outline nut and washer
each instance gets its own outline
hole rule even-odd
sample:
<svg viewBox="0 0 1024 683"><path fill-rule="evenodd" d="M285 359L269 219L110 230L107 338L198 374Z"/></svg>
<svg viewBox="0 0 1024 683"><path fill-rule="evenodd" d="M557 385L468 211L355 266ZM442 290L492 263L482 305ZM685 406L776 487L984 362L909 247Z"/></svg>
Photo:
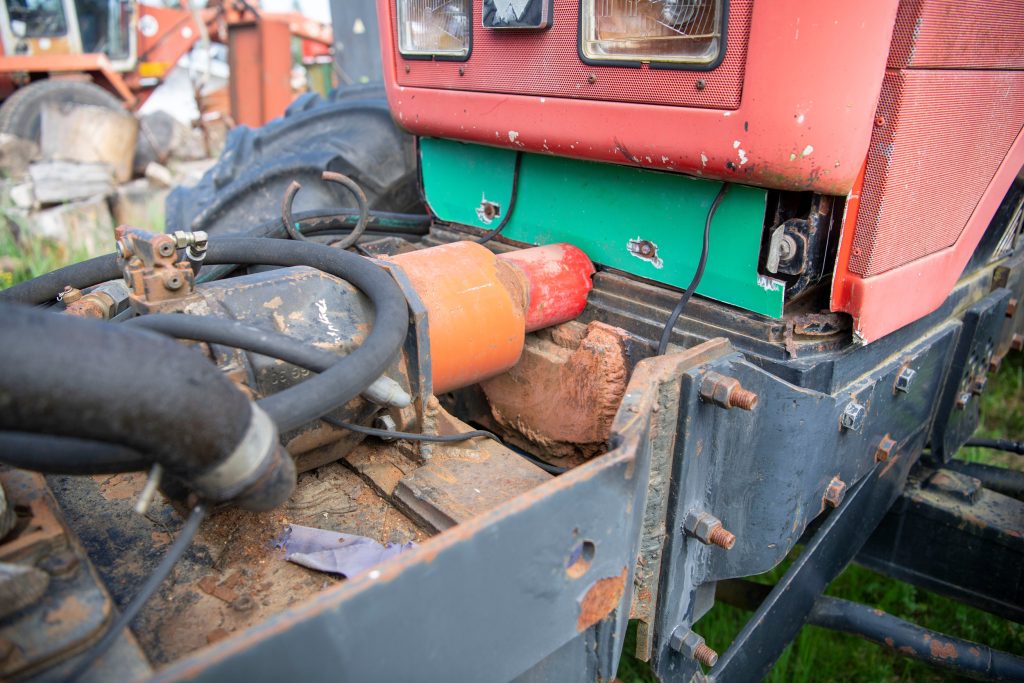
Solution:
<svg viewBox="0 0 1024 683"><path fill-rule="evenodd" d="M1006 314L1005 312L1006 317L1011 318L1016 314L1019 303L1018 298L1010 298L1007 305Z"/></svg>
<svg viewBox="0 0 1024 683"><path fill-rule="evenodd" d="M903 367L897 375L894 385L894 393L899 392L908 393L912 383L916 375L916 371L909 367Z"/></svg>
<svg viewBox="0 0 1024 683"><path fill-rule="evenodd" d="M718 660L718 653L706 645L704 638L695 632L683 626L678 626L672 633L669 644L673 650L706 666L713 667Z"/></svg>
<svg viewBox="0 0 1024 683"><path fill-rule="evenodd" d="M705 401L727 409L737 407L747 411L752 410L757 406L758 396L753 392L743 388L737 379L725 376L715 372L709 372L704 376L699 389L699 396Z"/></svg>
<svg viewBox="0 0 1024 683"><path fill-rule="evenodd" d="M842 430L856 431L860 431L864 424L866 416L866 409L863 404L852 401L845 406L845 407L840 419L840 426Z"/></svg>
<svg viewBox="0 0 1024 683"><path fill-rule="evenodd" d="M878 462L887 461L891 456L897 442L887 434L881 440L875 451L875 461Z"/></svg>
<svg viewBox="0 0 1024 683"><path fill-rule="evenodd" d="M830 507L835 508L841 504L845 496L846 484L836 475L830 482L823 497L824 503Z"/></svg>
<svg viewBox="0 0 1024 683"><path fill-rule="evenodd" d="M391 432L397 431L397 425L394 419L389 414L384 414L377 417L374 422L374 426L375 428ZM393 441L397 440L397 437L386 437L382 436L381 439L385 441Z"/></svg>
<svg viewBox="0 0 1024 683"><path fill-rule="evenodd" d="M735 535L726 530L719 519L707 512L689 511L686 516L683 526L685 531L705 544L713 544L728 550L734 546L736 541Z"/></svg>

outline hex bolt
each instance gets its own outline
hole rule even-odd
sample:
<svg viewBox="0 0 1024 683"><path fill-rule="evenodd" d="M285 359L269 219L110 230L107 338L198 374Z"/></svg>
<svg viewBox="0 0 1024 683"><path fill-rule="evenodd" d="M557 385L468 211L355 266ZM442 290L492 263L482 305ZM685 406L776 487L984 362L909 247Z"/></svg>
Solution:
<svg viewBox="0 0 1024 683"><path fill-rule="evenodd" d="M842 502L845 496L846 485L837 475L830 482L823 497L824 503L833 508L838 507Z"/></svg>
<svg viewBox="0 0 1024 683"><path fill-rule="evenodd" d="M718 655L716 651L706 645L704 638L695 632L684 626L680 625L673 632L669 644L672 649L681 654L697 661L707 667L712 667L718 662Z"/></svg>
<svg viewBox="0 0 1024 683"><path fill-rule="evenodd" d="M970 401L972 394L965 391L960 394L957 400L955 405L956 409L960 410L964 410Z"/></svg>
<svg viewBox="0 0 1024 683"><path fill-rule="evenodd" d="M845 407L840 419L840 425L842 429L852 431L860 431L864 424L866 416L866 408L861 404L855 401L850 401Z"/></svg>
<svg viewBox="0 0 1024 683"><path fill-rule="evenodd" d="M1018 334L1014 334L1011 340L1010 348L1014 351L1019 352L1024 350L1024 335Z"/></svg>
<svg viewBox="0 0 1024 683"><path fill-rule="evenodd" d="M385 430L391 432L397 431L397 425L394 419L389 414L384 414L377 417L374 422L374 426L378 429ZM379 437L385 441L392 441L396 440L396 437Z"/></svg>
<svg viewBox="0 0 1024 683"><path fill-rule="evenodd" d="M1006 314L1005 312L1006 317L1011 318L1015 316L1018 306L1019 302L1017 298L1010 298L1007 305Z"/></svg>
<svg viewBox="0 0 1024 683"><path fill-rule="evenodd" d="M597 76L592 73L587 75L587 82L590 84L595 84L597 80Z"/></svg>
<svg viewBox="0 0 1024 683"><path fill-rule="evenodd" d="M975 395L981 395L984 391L987 384L987 378L983 375L974 379L971 386L971 393Z"/></svg>
<svg viewBox="0 0 1024 683"><path fill-rule="evenodd" d="M727 377L715 372L708 372L702 381L699 390L699 396L705 401L727 409L734 407L750 411L756 407L759 399L757 394L742 387L739 381L735 378Z"/></svg>
<svg viewBox="0 0 1024 683"><path fill-rule="evenodd" d="M724 528L721 521L709 513L701 511L689 511L685 517L683 527L685 531L705 544L713 544L728 550L735 546L736 536Z"/></svg>
<svg viewBox="0 0 1024 683"><path fill-rule="evenodd" d="M157 249L159 254L166 257L170 256L174 253L175 249L174 243L170 241L161 241Z"/></svg>
<svg viewBox="0 0 1024 683"><path fill-rule="evenodd" d="M875 461L878 462L887 461L891 456L892 452L896 445L896 441L886 434L880 441L875 453Z"/></svg>
<svg viewBox="0 0 1024 683"><path fill-rule="evenodd" d="M699 91L703 91L706 87L706 79L698 79L695 83L695 88Z"/></svg>
<svg viewBox="0 0 1024 683"><path fill-rule="evenodd" d="M894 393L897 392L908 393L912 383L916 375L916 371L909 367L904 367L899 371L894 384Z"/></svg>

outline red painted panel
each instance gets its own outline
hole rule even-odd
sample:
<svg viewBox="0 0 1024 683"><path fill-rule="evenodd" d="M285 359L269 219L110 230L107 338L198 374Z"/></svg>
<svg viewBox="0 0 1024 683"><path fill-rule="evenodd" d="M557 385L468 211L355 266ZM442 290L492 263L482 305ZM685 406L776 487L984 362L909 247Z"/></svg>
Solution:
<svg viewBox="0 0 1024 683"><path fill-rule="evenodd" d="M865 342L873 341L914 321L938 308L945 299L963 271L1014 178L1024 165L1024 130L1017 137L992 180L982 195L965 227L954 244L903 266L872 277L864 278L850 272L846 266L853 231L844 230L832 291L832 310L848 312L854 317L854 330ZM848 204L847 227L857 218L850 215Z"/></svg>
<svg viewBox="0 0 1024 683"><path fill-rule="evenodd" d="M863 194L849 261L850 272L866 277L881 273L955 244L978 202L1024 123L1024 71L901 70L888 72L883 84L876 127L870 145Z"/></svg>
<svg viewBox="0 0 1024 683"><path fill-rule="evenodd" d="M873 0L857 3L824 3L817 0L777 0L754 3L740 106L732 111L515 94L488 93L441 89L457 87L457 64L449 81L432 88L402 86L398 83L399 61L395 51L394 0L377 0L381 26L393 27L382 34L382 53L389 104L397 121L411 132L585 159L625 163L784 189L811 189L830 194L847 195L856 179L866 155L896 12L897 0ZM672 72L651 71L648 78L672 79ZM538 58L543 55L516 55L515 59ZM521 92L529 92L532 84L523 82ZM704 78L719 78L715 69ZM511 61L511 54L492 56ZM477 37L484 29L473 25Z"/></svg>
<svg viewBox="0 0 1024 683"><path fill-rule="evenodd" d="M900 5L889 58L889 68L1024 68L1024 0L904 0Z"/></svg>
<svg viewBox="0 0 1024 683"><path fill-rule="evenodd" d="M688 106L707 108L735 109L740 102L752 5L752 0L734 0L730 4L726 57L712 75L701 71L599 66L584 64L577 55L580 0L554 0L554 25L546 32L499 32L482 29L475 20L471 58L466 62L406 60L399 56L398 82L404 86L446 88L460 90ZM474 0L474 19L481 16L481 0ZM698 90L697 81L703 81L703 87Z"/></svg>

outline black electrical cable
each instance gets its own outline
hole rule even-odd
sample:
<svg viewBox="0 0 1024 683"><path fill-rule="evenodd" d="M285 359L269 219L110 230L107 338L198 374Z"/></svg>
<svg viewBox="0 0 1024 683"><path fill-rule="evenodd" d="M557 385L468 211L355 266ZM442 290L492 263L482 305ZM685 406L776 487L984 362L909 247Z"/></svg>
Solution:
<svg viewBox="0 0 1024 683"><path fill-rule="evenodd" d="M701 253L696 271L688 287L683 293L667 321L663 329L658 348L657 355L664 355L668 347L672 332L676 323L700 282L702 278L708 256L710 230L713 218L730 185L729 183L723 183L709 209L706 219L703 236L703 241Z"/></svg>
<svg viewBox="0 0 1024 683"><path fill-rule="evenodd" d="M137 451L127 447L109 443L69 437L3 430L0 434L0 462L12 467L49 474L87 475L108 474L147 470L152 466L153 458L147 458Z"/></svg>
<svg viewBox="0 0 1024 683"><path fill-rule="evenodd" d="M971 438L965 444L965 446L983 448L1003 451L1020 455L1024 455L1024 441L1018 441L1003 439Z"/></svg>
<svg viewBox="0 0 1024 683"><path fill-rule="evenodd" d="M174 542L135 596L98 642L86 652L66 680L73 681L77 679L91 667L117 640L123 631L134 619L170 573L191 544L206 513L205 507L201 504L194 507Z"/></svg>
<svg viewBox="0 0 1024 683"><path fill-rule="evenodd" d="M517 198L522 154L521 152L516 152L513 169L513 175L510 199L508 205L507 210L496 227L476 240L477 243L483 244L489 241L501 233L509 221L513 213Z"/></svg>
<svg viewBox="0 0 1024 683"><path fill-rule="evenodd" d="M111 253L64 267L18 284L0 292L0 300L36 305L56 300L57 295L68 285L78 289L84 289L111 280L121 278L122 274L116 260L115 254Z"/></svg>
<svg viewBox="0 0 1024 683"><path fill-rule="evenodd" d="M237 320L207 316L198 316L178 314L152 314L133 318L123 323L130 327L139 327L177 338L230 346L273 358L319 373L325 371L340 360L342 356L314 346L297 343L295 339L287 335L247 325Z"/></svg>
<svg viewBox="0 0 1024 683"><path fill-rule="evenodd" d="M455 443L477 438L489 438L503 445L499 437L491 432L484 430L474 430L452 435L431 435L387 430L368 427L339 420L322 415L321 420L334 426L358 433L385 439L394 439L435 443ZM551 465L517 449L510 449L533 464L552 474L563 474L568 468Z"/></svg>

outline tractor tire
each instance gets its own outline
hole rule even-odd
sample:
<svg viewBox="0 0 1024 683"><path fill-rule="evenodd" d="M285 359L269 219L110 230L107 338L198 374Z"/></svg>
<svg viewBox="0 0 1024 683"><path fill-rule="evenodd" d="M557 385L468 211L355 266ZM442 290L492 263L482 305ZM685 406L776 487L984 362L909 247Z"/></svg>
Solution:
<svg viewBox="0 0 1024 683"><path fill-rule="evenodd" d="M175 188L166 200L166 230L202 230L212 234L244 234L261 225L280 219L282 198L291 181L296 180L303 186L295 199L294 212L356 207L355 198L343 187L319 179L324 170L343 173L357 182L367 195L370 209L397 212L423 212L417 186L417 163L413 138L398 129L391 118L381 86L349 90L325 101L314 93L296 99L283 116L255 130L241 125L230 132L220 158L196 186Z"/></svg>
<svg viewBox="0 0 1024 683"><path fill-rule="evenodd" d="M48 79L33 82L17 90L0 105L0 133L6 133L40 144L41 116L43 105L49 103L61 104L68 103L97 106L124 112L123 101L94 83L82 81Z"/></svg>

